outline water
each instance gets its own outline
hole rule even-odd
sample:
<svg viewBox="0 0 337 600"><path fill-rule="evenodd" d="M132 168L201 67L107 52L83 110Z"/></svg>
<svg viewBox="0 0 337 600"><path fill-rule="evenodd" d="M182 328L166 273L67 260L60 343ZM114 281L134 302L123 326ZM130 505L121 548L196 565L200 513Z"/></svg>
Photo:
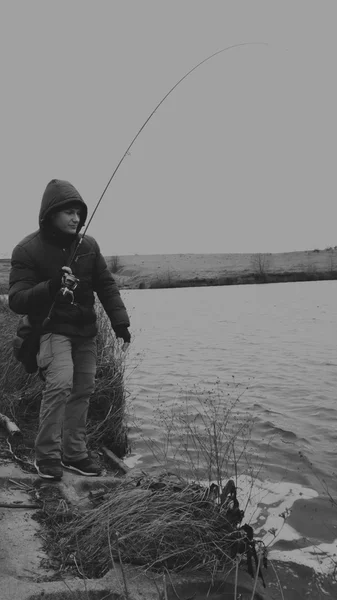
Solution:
<svg viewBox="0 0 337 600"><path fill-rule="evenodd" d="M128 387L132 394L136 413L143 419L142 434L151 433L153 409L161 398L167 407L197 385L200 389L212 388L217 380L225 386L234 379L243 388L248 387L239 402L256 420L252 437L258 451L262 457L268 444L268 475L273 477L276 468L297 482L299 467L304 479L306 475L298 456L299 450L312 462L318 475L327 478L334 486L337 412L337 282L302 282L298 283L157 290L137 290L124 292L124 299L131 314L133 339L132 349L128 359ZM141 449L142 461L147 467L151 462L151 457L138 439L137 448Z"/></svg>
<svg viewBox="0 0 337 600"><path fill-rule="evenodd" d="M275 540L269 540L278 556L317 566L317 554L310 550L313 545L325 552L327 559L320 562L320 570L331 571L331 555L337 551L337 509L327 502L327 493L337 498L336 470L337 380L337 281L154 290L130 290L122 293L131 317L133 340L127 361L127 384L136 421L131 426L133 453L129 460L147 471L156 461L146 442L148 436L162 443L164 433L155 417L158 405L183 410L187 396L193 411L193 399L207 394L207 390L223 390L224 402L229 389L231 395L241 393L238 411L254 419L250 445L256 455L255 460L264 463L254 490L255 507L250 518L262 535L272 538L267 529L275 526L280 532ZM285 509L293 511L286 521L278 516ZM321 521L312 536L313 523L319 514ZM296 541L301 540L300 550ZM244 483L240 492L244 495ZM306 510L307 519L302 518Z"/></svg>

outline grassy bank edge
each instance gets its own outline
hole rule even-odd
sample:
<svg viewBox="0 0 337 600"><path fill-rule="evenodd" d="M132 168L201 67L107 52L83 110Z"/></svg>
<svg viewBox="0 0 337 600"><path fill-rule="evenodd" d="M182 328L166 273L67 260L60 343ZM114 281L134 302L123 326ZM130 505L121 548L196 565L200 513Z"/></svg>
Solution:
<svg viewBox="0 0 337 600"><path fill-rule="evenodd" d="M209 277L209 278L198 277L182 279L176 279L170 276L154 278L148 286L140 284L136 287L141 288L149 287L150 289L167 288L193 287L214 286L243 285L258 284L279 283L303 281L312 281L333 280L337 280L337 271L314 272L301 271L297 272L279 272L262 274L258 273L236 274L228 276Z"/></svg>

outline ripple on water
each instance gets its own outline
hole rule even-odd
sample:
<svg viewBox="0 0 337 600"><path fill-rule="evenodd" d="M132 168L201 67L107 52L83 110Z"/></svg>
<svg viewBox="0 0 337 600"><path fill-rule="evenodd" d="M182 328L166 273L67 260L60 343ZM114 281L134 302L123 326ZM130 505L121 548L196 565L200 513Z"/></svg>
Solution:
<svg viewBox="0 0 337 600"><path fill-rule="evenodd" d="M240 396L239 406L242 413L254 419L251 441L251 452L262 465L265 479L291 485L297 483L322 495L325 488L336 491L335 467L337 407L336 396L337 385L336 352L337 326L336 281L328 282L308 282L262 286L243 286L165 290L127 292L134 308L132 314L134 341L129 354L130 368L135 367L128 382L136 415L142 419L142 432L144 437L154 435L160 444L164 431L152 422L158 406L176 410L190 397L190 410L194 409L192 400L205 393L219 380L221 385L224 402L228 402L228 394ZM155 461L138 430L130 432L140 461L145 468ZM172 431L172 444L178 443Z"/></svg>

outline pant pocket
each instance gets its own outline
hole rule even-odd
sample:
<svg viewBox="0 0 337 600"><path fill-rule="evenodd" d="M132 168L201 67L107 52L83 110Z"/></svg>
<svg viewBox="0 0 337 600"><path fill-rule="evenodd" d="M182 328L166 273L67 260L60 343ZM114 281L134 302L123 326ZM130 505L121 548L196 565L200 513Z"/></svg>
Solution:
<svg viewBox="0 0 337 600"><path fill-rule="evenodd" d="M48 333L40 336L40 346L39 351L37 355L37 364L39 368L43 370L47 368L51 362L53 358L52 347L52 333Z"/></svg>

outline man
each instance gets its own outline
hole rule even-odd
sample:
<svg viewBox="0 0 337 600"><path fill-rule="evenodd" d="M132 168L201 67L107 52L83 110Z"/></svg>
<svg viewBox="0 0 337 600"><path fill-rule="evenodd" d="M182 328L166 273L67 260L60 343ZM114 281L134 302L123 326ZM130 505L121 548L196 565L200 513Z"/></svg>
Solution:
<svg viewBox="0 0 337 600"><path fill-rule="evenodd" d="M129 318L115 281L108 269L97 243L92 237L84 235L74 260L69 264L72 254L80 239L79 233L87 218L87 207L78 191L67 181L53 179L47 186L43 195L39 216L39 230L25 237L15 248L12 255L9 288L9 306L16 314L27 315L32 326L43 326L37 363L45 381L40 412L39 427L35 443L35 466L41 478L60 480L63 473L63 467L84 475L93 476L101 473L101 468L89 454L86 445L86 422L90 396L94 389L96 369L96 336L97 332L94 291L108 316L117 338L122 338L126 344L130 342Z"/></svg>

